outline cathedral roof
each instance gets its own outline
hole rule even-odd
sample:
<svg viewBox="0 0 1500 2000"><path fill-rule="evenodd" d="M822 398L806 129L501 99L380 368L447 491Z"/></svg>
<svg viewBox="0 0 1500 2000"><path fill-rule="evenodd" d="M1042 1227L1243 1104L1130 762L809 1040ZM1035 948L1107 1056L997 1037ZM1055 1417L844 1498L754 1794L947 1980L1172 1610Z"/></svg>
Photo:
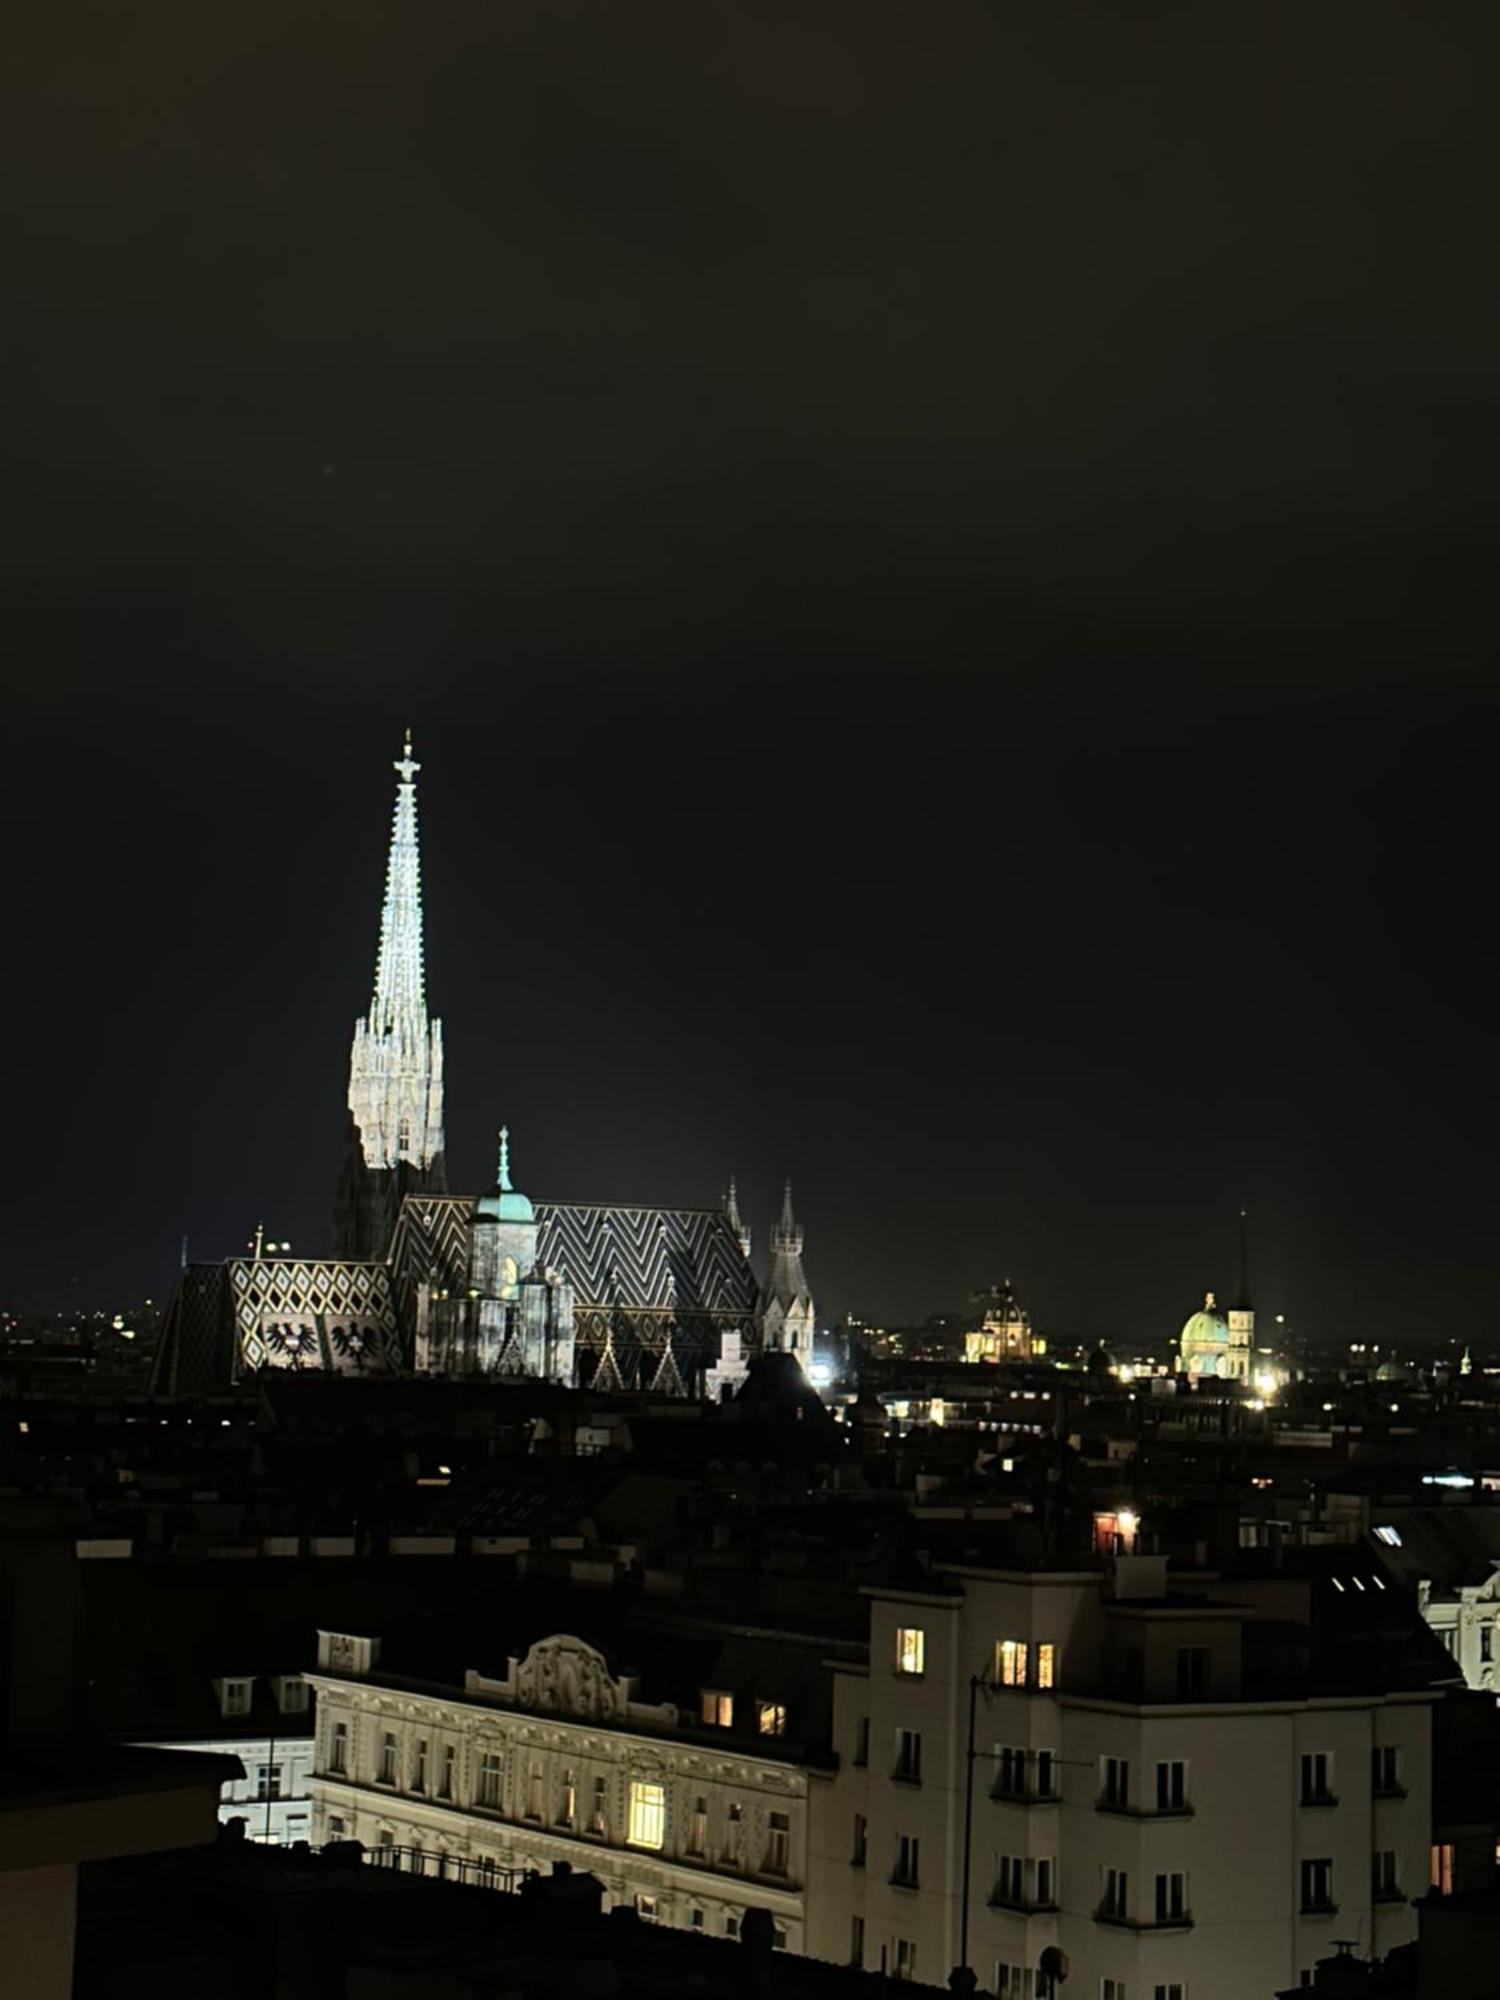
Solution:
<svg viewBox="0 0 1500 2000"><path fill-rule="evenodd" d="M723 1315L739 1320L754 1313L758 1302L757 1282L723 1211L610 1204L567 1204L542 1201L535 1204L538 1264L558 1270L571 1284L579 1307ZM466 1284L473 1203L469 1198L412 1196L403 1206L394 1252L399 1282L427 1277L456 1290Z"/></svg>

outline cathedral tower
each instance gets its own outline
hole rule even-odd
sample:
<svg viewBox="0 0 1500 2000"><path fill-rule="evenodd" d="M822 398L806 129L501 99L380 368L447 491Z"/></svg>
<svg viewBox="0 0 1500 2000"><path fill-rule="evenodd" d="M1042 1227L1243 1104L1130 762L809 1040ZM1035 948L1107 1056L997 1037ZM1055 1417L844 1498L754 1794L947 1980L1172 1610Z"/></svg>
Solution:
<svg viewBox="0 0 1500 2000"><path fill-rule="evenodd" d="M338 1191L335 1216L336 1253L345 1258L384 1259L400 1204L406 1193L444 1192L443 1074L441 1022L428 1017L425 998L422 916L415 778L421 766L413 760L409 731L402 758L393 765L399 779L389 854L373 998L367 1015L357 1020L351 1052L348 1099L350 1129L348 1155Z"/></svg>

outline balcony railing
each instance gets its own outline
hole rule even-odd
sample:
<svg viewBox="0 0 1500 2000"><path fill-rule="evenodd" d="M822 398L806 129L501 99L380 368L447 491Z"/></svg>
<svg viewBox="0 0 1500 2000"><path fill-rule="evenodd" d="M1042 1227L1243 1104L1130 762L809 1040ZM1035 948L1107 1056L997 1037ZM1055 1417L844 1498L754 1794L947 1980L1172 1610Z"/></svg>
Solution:
<svg viewBox="0 0 1500 2000"><path fill-rule="evenodd" d="M511 1893L517 1891L525 1871L501 1866L494 1862L399 1845L367 1847L363 1858L367 1866Z"/></svg>

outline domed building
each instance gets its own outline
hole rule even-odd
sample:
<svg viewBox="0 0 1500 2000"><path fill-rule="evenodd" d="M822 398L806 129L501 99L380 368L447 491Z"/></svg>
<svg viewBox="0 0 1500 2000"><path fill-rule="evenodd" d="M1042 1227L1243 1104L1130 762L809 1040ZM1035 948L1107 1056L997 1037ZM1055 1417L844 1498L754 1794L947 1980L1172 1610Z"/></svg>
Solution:
<svg viewBox="0 0 1500 2000"><path fill-rule="evenodd" d="M1206 1292L1203 1306L1185 1321L1179 1337L1179 1361L1181 1372L1194 1379L1204 1377L1243 1382L1249 1379L1253 1314L1247 1309L1236 1309L1227 1316L1219 1309L1213 1291Z"/></svg>
<svg viewBox="0 0 1500 2000"><path fill-rule="evenodd" d="M1046 1342L1034 1333L1029 1316L1018 1300L1008 1278L1002 1285L991 1288L981 1329L965 1333L965 1362L1027 1361L1046 1354Z"/></svg>

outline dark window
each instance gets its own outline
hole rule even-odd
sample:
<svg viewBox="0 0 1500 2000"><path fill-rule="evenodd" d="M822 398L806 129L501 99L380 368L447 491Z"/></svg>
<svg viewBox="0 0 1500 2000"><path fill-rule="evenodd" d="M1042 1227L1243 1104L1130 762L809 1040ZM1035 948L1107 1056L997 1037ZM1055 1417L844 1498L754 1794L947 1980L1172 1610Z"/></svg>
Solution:
<svg viewBox="0 0 1500 2000"><path fill-rule="evenodd" d="M1302 1861L1300 1868L1301 1906L1307 1913L1332 1910L1332 1859L1324 1858Z"/></svg>
<svg viewBox="0 0 1500 2000"><path fill-rule="evenodd" d="M1209 1653L1205 1647L1192 1646L1178 1649L1177 1691L1179 1700L1192 1701L1205 1698L1209 1684Z"/></svg>

